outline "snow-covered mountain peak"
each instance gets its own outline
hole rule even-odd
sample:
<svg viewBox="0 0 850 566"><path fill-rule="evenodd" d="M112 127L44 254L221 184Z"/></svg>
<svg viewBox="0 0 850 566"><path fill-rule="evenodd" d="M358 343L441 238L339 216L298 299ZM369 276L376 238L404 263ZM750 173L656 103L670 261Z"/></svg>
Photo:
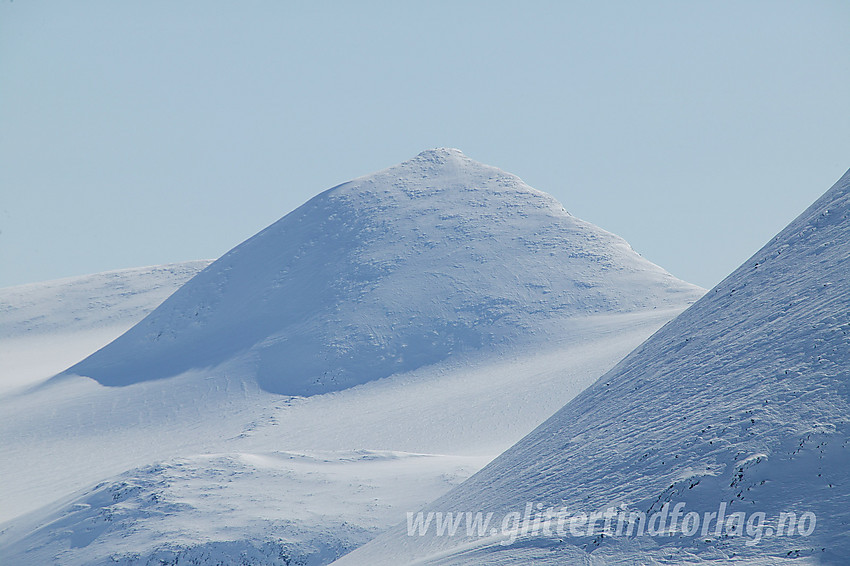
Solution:
<svg viewBox="0 0 850 566"><path fill-rule="evenodd" d="M518 177L473 161L457 150L432 149L406 162L327 190L223 256L122 337L69 370L113 386L172 376L190 369L212 367L239 358L254 367L261 387L276 392L304 395L336 390L440 361L457 354L515 346L527 340L544 340L553 333L564 335L576 317L659 308L678 308L701 295L701 290L681 281L635 254L622 239L569 215L555 199L524 184Z"/></svg>
<svg viewBox="0 0 850 566"><path fill-rule="evenodd" d="M385 193L400 192L412 197L433 196L450 197L453 191L486 190L496 190L533 197L548 206L557 205L555 209L560 211L563 207L552 197L527 185L517 176L492 166L487 165L469 158L458 149L450 148L436 148L422 152L413 158L391 167L337 186L326 192L332 194L365 194L371 190L378 188Z"/></svg>
<svg viewBox="0 0 850 566"><path fill-rule="evenodd" d="M449 160L462 161L472 161L460 149L454 148L440 147L422 151L413 159L425 161L439 162L443 163Z"/></svg>
<svg viewBox="0 0 850 566"><path fill-rule="evenodd" d="M34 356L55 360L38 384L0 398L0 472L5 488L1 494L0 554L15 564L271 563L325 564L458 483L523 436L703 293L637 256L622 239L572 217L552 197L530 188L515 176L471 160L454 151L437 150L325 191L205 268L151 313L141 321L134 277L103 273L48 293L14 292L1 359L28 342ZM41 380L92 351L71 347L59 365L56 350L79 343L79 320L100 324L108 314L131 307L137 318L120 317L126 333L46 385ZM15 337L34 323L54 332L37 343ZM59 293L67 303L42 320L45 298ZM98 346L119 335L112 324L108 334Z"/></svg>
<svg viewBox="0 0 850 566"><path fill-rule="evenodd" d="M441 147L423 151L413 158L398 165L399 168L415 168L430 169L435 171L439 168L453 169L472 168L499 170L497 168L488 166L472 159L467 156L459 149Z"/></svg>

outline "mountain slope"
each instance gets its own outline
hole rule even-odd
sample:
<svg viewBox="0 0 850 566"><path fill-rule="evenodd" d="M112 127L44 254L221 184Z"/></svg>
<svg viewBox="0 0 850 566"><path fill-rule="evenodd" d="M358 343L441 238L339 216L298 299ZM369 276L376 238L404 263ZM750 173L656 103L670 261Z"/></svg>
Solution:
<svg viewBox="0 0 850 566"><path fill-rule="evenodd" d="M555 530L500 531L468 536L462 525L456 536L436 536L433 528L423 536L410 536L403 525L340 560L338 564L565 564L846 564L850 548L850 372L850 171L836 185L734 273L524 439L461 486L425 508L435 512L493 511L496 521L531 504L531 516L550 508L570 517L607 510L652 513L672 512L678 502L704 523L695 532L680 519L670 533L647 530L644 537L617 535L615 520L603 537L604 520L599 517L598 529ZM719 530L704 513L722 513L727 517ZM781 523L781 513L793 513L797 525L789 536L790 515ZM659 514L656 525L673 525L672 517ZM634 535L641 520L636 514Z"/></svg>
<svg viewBox="0 0 850 566"><path fill-rule="evenodd" d="M48 378L89 355L126 331L154 309L173 292L212 262L201 260L164 265L111 271L102 273L10 287L0 289L0 393Z"/></svg>
<svg viewBox="0 0 850 566"><path fill-rule="evenodd" d="M469 159L456 149L428 150L408 162L328 190L229 252L129 332L66 372L91 377L106 385L121 385L173 376L191 369L209 368L237 359L251 365L258 383L268 392L307 395L337 390L444 360L456 353L487 350L565 332L571 318L603 313L621 313L676 306L700 296L701 290L678 280L633 252L622 239L569 215L552 197L528 187L517 177Z"/></svg>

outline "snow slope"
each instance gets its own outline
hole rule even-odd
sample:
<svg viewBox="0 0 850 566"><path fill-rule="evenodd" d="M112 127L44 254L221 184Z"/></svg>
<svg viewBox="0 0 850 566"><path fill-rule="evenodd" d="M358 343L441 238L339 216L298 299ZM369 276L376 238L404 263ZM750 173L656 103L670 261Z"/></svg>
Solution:
<svg viewBox="0 0 850 566"><path fill-rule="evenodd" d="M16 563L111 564L328 563L452 488L526 434L704 292L638 257L621 239L568 215L557 202L504 172L471 161L456 150L433 150L401 165L329 190L230 252L192 280L124 336L62 375L36 388L0 398L0 521L0 550Z"/></svg>
<svg viewBox="0 0 850 566"><path fill-rule="evenodd" d="M530 518L550 508L572 517L613 508L652 513L684 503L683 513L694 512L710 527L704 532L678 521L670 533L628 537L612 523L603 537L604 519L590 533L576 517L575 532L530 528L512 534L510 520L505 531L466 534L464 526L453 536L435 536L435 529L411 537L403 524L340 560L339 564L712 564L847 564L850 553L850 265L850 171L834 187L724 281L533 432L468 481L424 509L434 511L493 512L497 520L532 503ZM812 512L789 536L789 515L779 536L781 513L793 512L797 521ZM704 513L719 512L723 504L726 518L719 530ZM674 524L661 514L655 526ZM752 529L735 526L744 518Z"/></svg>
<svg viewBox="0 0 850 566"><path fill-rule="evenodd" d="M408 505L422 505L428 496L445 492L481 465L475 459L395 452L359 450L339 452L287 452L208 454L176 459L134 469L81 491L56 508L17 520L0 538L15 541L2 547L11 564L199 564L243 563L268 565L297 563L325 564L372 538L380 530L397 519L397 511L386 500ZM339 489L344 486L350 490L343 499ZM386 493L387 486L395 487L395 493Z"/></svg>
<svg viewBox="0 0 850 566"><path fill-rule="evenodd" d="M640 257L620 238L569 215L555 199L526 185L517 177L469 159L456 149L430 150L405 163L328 190L229 252L119 339L68 370L69 374L87 375L106 385L121 385L174 376L188 370L213 367L235 359L246 360L263 390L292 395L308 395L337 390L445 360L454 354L539 340L539 335L564 333L574 317L600 313L621 313L678 306L701 292Z"/></svg>
<svg viewBox="0 0 850 566"><path fill-rule="evenodd" d="M149 313L179 287L212 262L201 260L180 263L115 271L0 289L0 394L50 377L94 352L123 333Z"/></svg>

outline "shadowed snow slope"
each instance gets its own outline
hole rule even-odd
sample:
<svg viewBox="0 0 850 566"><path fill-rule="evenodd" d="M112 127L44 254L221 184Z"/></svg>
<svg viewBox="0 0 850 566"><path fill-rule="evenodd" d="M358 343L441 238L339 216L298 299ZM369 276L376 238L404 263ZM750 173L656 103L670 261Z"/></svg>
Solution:
<svg viewBox="0 0 850 566"><path fill-rule="evenodd" d="M572 318L597 313L625 313L643 309L675 307L699 296L702 290L678 280L634 252L622 239L569 215L551 196L526 186L519 178L469 159L456 149L429 150L400 165L341 185L323 193L223 256L127 333L65 373L89 376L106 385L122 385L173 376L191 369L211 368L238 358L252 368L259 386L268 391L301 396L337 390L444 360L452 354L521 343L535 334L563 333Z"/></svg>
<svg viewBox="0 0 850 566"><path fill-rule="evenodd" d="M550 536L530 530L511 545L498 544L503 539L468 536L462 524L456 536L407 536L406 526L400 526L344 558L338 564L660 564L781 564L847 564L850 553L850 373L850 173L729 277L547 421L479 473L427 508L432 511L494 511L494 527L507 512L523 512L528 501L572 515L615 507L650 513L662 510L665 503L686 503L683 512L717 512L723 503L727 517L738 512L766 514L760 542L757 528L736 537L735 519L718 532L715 525L686 537L681 519L673 535L635 538L598 536L605 523L600 519L593 537L579 526L576 536ZM814 513L817 521L795 529L795 536L775 536L781 512Z"/></svg>

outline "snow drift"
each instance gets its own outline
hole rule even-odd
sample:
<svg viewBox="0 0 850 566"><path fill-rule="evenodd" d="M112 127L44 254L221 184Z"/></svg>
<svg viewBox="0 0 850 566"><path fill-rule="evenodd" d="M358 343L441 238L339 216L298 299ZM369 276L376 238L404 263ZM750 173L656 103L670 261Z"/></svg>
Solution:
<svg viewBox="0 0 850 566"><path fill-rule="evenodd" d="M764 512L766 520L760 535L715 529L687 537L682 525L656 537L578 536L548 536L530 531L508 546L500 544L505 538L468 536L462 526L456 536L409 536L402 525L340 560L338 564L640 564L782 564L846 564L850 546L850 277L850 171L836 185L735 272L542 425L468 481L426 508L431 511L493 511L497 518L534 504L534 512L552 507L571 516L614 508L651 513L676 502L686 503L684 512L716 512L725 505L726 514ZM776 536L780 513L814 514L817 522L809 536Z"/></svg>
<svg viewBox="0 0 850 566"><path fill-rule="evenodd" d="M405 163L326 191L227 253L120 338L65 372L84 375L111 387L168 377L193 369L212 368L234 360L251 367L260 386L267 391L300 396L337 390L442 361L453 354L517 345L533 336L568 332L572 319L596 313L624 313L642 309L676 307L699 296L702 290L678 280L638 255L622 239L569 215L555 199L524 184L518 177L468 159L459 150L439 149L425 152Z"/></svg>

